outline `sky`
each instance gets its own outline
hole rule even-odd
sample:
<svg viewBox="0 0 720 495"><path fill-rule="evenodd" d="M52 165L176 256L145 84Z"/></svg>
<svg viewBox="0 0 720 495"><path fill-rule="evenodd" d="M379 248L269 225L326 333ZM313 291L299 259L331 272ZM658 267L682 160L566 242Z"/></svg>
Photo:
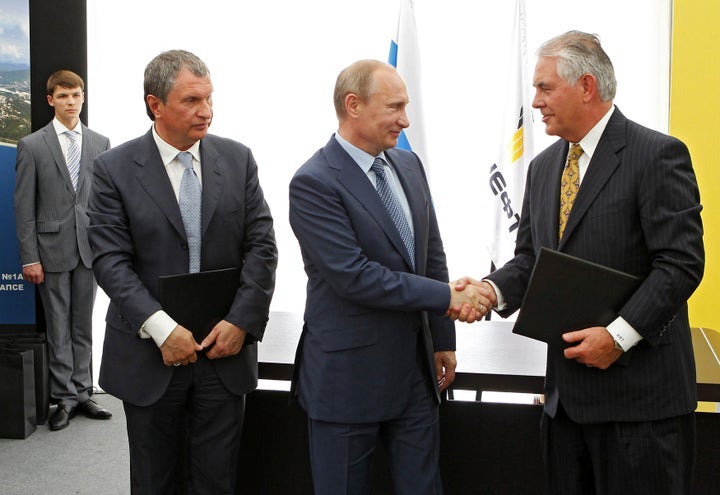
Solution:
<svg viewBox="0 0 720 495"><path fill-rule="evenodd" d="M0 4L0 64L21 64L29 66L29 15L28 17L29 5L28 0L3 0Z"/></svg>

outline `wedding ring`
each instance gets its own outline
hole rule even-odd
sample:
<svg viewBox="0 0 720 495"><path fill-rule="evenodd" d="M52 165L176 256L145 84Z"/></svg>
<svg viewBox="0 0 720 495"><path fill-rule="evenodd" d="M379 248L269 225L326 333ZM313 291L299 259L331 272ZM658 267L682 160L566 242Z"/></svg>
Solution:
<svg viewBox="0 0 720 495"><path fill-rule="evenodd" d="M181 365L181 364L180 362L177 362L173 363L173 366L177 366L176 367Z"/></svg>
<svg viewBox="0 0 720 495"><path fill-rule="evenodd" d="M485 307L484 305L480 305L479 309L481 313L484 313L485 311Z"/></svg>

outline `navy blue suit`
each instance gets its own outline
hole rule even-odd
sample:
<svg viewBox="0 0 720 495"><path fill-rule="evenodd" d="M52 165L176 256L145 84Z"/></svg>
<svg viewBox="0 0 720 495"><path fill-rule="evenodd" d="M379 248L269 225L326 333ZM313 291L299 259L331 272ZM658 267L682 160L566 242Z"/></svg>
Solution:
<svg viewBox="0 0 720 495"><path fill-rule="evenodd" d="M439 400L433 356L434 351L455 350L454 323L444 316L450 301L446 260L429 189L421 162L415 154L394 148L385 153L401 183L411 209L415 239L415 274L399 234L371 182L363 171L333 138L298 170L290 184L290 222L299 242L308 279L304 329L297 352L294 392L312 420L345 424L363 424L393 421L425 393L432 405L427 415L435 414ZM427 493L410 485L406 493ZM418 376L421 381L418 394Z"/></svg>
<svg viewBox="0 0 720 495"><path fill-rule="evenodd" d="M515 257L503 267L486 277L497 284L508 304L502 315L507 316L519 308L537 255L541 247L548 247L640 277L644 281L618 313L644 338L607 370L591 368L563 356L563 346L548 346L545 391L545 411L551 418L557 414L560 403L570 420L580 424L653 421L691 414L696 406L695 370L686 302L701 280L705 264L698 188L687 147L679 140L643 127L629 120L616 108L609 121L589 164L570 215L563 238L558 243L558 218L560 178L568 152L568 141L559 140L537 156L529 168Z"/></svg>

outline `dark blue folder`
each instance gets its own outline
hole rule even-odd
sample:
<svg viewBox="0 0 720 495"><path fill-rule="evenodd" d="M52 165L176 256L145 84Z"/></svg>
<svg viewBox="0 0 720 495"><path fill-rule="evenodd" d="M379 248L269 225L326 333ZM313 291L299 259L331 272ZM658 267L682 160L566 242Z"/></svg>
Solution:
<svg viewBox="0 0 720 495"><path fill-rule="evenodd" d="M618 317L618 312L635 291L642 281L638 277L547 248L541 248L534 267L517 319L513 328L514 333L549 343L562 343L561 334L594 326L606 326Z"/></svg>

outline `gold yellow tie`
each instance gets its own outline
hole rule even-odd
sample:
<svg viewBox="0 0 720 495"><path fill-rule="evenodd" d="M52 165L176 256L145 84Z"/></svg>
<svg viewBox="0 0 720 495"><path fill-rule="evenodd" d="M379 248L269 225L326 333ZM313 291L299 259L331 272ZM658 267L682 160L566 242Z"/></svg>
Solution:
<svg viewBox="0 0 720 495"><path fill-rule="evenodd" d="M562 238L572 207L578 191L580 182L579 167L578 159L582 155L583 151L579 144L572 144L565 168L564 168L561 179L561 187L559 217L559 239Z"/></svg>

